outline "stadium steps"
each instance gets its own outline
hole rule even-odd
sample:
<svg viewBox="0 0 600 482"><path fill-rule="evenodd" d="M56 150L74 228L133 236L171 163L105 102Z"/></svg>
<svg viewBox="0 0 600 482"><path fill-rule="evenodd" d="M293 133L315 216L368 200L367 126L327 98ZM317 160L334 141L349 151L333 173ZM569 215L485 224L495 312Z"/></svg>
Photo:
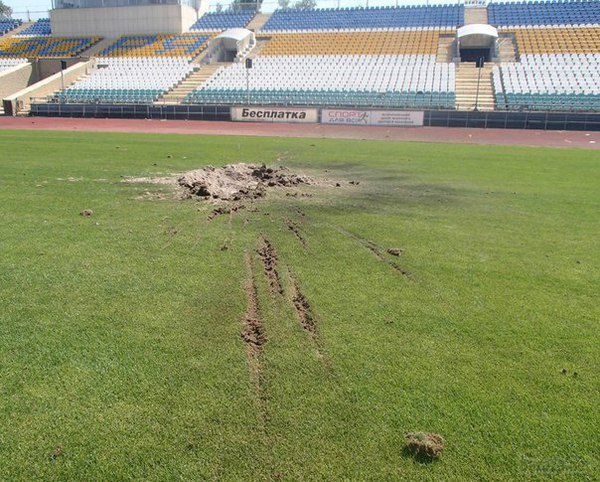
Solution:
<svg viewBox="0 0 600 482"><path fill-rule="evenodd" d="M32 25L33 25L34 22L24 22L18 27L8 32L3 35L0 35L0 40L3 39L11 37L15 35L17 35L24 30Z"/></svg>
<svg viewBox="0 0 600 482"><path fill-rule="evenodd" d="M455 106L457 110L469 110L490 111L494 110L495 104L492 76L492 65L486 65L481 70L481 79L479 80L479 70L474 63L461 63L457 69L456 74L455 97ZM479 94L477 93L478 83L479 82Z"/></svg>
<svg viewBox="0 0 600 482"><path fill-rule="evenodd" d="M80 54L81 57L89 57L89 58L93 57L98 56L98 54L111 45L116 41L113 39L105 38L88 49Z"/></svg>
<svg viewBox="0 0 600 482"><path fill-rule="evenodd" d="M486 7L471 7L469 8L465 8L464 17L464 25L475 24L488 24L488 13Z"/></svg>
<svg viewBox="0 0 600 482"><path fill-rule="evenodd" d="M203 84L221 67L231 63L217 63L204 65L193 71L185 78L181 81L172 89L159 98L155 103L158 104L181 104L185 97Z"/></svg>
<svg viewBox="0 0 600 482"><path fill-rule="evenodd" d="M498 61L502 63L511 62L517 62L518 60L517 50L516 43L514 37L509 35L505 36L501 35L498 41Z"/></svg>
<svg viewBox="0 0 600 482"><path fill-rule="evenodd" d="M256 14L246 27L247 29L252 31L255 32L259 31L264 25L267 22L271 15L270 14L258 13L260 14Z"/></svg>
<svg viewBox="0 0 600 482"><path fill-rule="evenodd" d="M454 55L454 49L455 35L449 35L447 36L440 36L439 39L437 54L436 58L436 62L441 63L447 63L452 62Z"/></svg>

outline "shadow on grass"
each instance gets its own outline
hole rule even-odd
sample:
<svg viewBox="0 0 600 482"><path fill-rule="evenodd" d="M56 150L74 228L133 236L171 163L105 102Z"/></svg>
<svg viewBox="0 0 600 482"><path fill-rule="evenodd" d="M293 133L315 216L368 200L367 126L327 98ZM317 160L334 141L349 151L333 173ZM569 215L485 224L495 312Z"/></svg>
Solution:
<svg viewBox="0 0 600 482"><path fill-rule="evenodd" d="M402 456L407 459L411 459L416 462L422 465L429 465L440 462L440 458L432 458L432 457L422 453L415 452L408 447L404 447L402 451Z"/></svg>

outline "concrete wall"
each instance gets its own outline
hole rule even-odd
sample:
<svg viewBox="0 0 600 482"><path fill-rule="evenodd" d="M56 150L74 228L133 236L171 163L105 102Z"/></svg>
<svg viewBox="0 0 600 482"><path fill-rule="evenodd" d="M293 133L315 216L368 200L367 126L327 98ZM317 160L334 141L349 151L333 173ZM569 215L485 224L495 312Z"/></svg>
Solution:
<svg viewBox="0 0 600 482"><path fill-rule="evenodd" d="M25 88L38 80L37 71L32 63L28 64L23 64L7 70L0 73L0 99L1 99Z"/></svg>
<svg viewBox="0 0 600 482"><path fill-rule="evenodd" d="M29 109L30 101L31 97L46 97L61 89L62 85L61 73L59 72L4 98L3 101L5 113L14 115ZM89 72L93 67L95 61L91 61L79 62L64 70L64 81L65 87L76 81L80 77Z"/></svg>
<svg viewBox="0 0 600 482"><path fill-rule="evenodd" d="M189 6L173 5L154 5L148 6L89 8L55 9L50 12L53 35L58 36L96 36L114 38L124 35L165 33L181 33L187 31L197 19L197 11ZM204 1L200 13L208 9L208 1Z"/></svg>

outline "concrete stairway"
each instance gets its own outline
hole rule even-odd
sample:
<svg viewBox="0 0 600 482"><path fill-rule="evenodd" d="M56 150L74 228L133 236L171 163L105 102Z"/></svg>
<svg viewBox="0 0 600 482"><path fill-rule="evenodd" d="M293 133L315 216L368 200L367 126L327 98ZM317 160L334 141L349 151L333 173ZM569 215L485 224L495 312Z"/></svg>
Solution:
<svg viewBox="0 0 600 482"><path fill-rule="evenodd" d="M166 93L157 100L156 104L178 104L182 103L185 97L207 81L220 67L231 64L225 63L216 63L204 65L193 71L170 91Z"/></svg>
<svg viewBox="0 0 600 482"><path fill-rule="evenodd" d="M268 20L270 18L271 14L266 14L260 13L255 15L255 16L246 27L247 29L252 31L255 32L259 31Z"/></svg>
<svg viewBox="0 0 600 482"><path fill-rule="evenodd" d="M94 45L80 54L80 57L84 57L90 58L95 56L99 56L100 52L101 52L114 43L117 39L111 39L105 38Z"/></svg>
<svg viewBox="0 0 600 482"><path fill-rule="evenodd" d="M497 40L498 50L498 57L500 62L517 62L517 49L515 41L513 37L509 36L502 36Z"/></svg>
<svg viewBox="0 0 600 482"><path fill-rule="evenodd" d="M465 25L474 24L488 24L488 15L486 7L470 7L465 9Z"/></svg>
<svg viewBox="0 0 600 482"><path fill-rule="evenodd" d="M481 77L479 78L480 72L475 63L461 63L456 71L455 99L455 106L457 110L471 110L490 111L494 109L495 103L492 78L492 64L484 66L481 70ZM479 93L477 92L479 82Z"/></svg>
<svg viewBox="0 0 600 482"><path fill-rule="evenodd" d="M452 62L453 58L453 48L455 40L455 36L440 36L439 39L437 54L436 58L436 62L441 63L445 63Z"/></svg>

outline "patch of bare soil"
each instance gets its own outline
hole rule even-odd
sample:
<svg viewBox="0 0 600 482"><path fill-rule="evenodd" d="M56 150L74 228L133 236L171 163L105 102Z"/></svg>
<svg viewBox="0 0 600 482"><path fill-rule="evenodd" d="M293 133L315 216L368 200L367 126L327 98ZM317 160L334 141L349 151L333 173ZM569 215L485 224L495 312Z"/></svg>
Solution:
<svg viewBox="0 0 600 482"><path fill-rule="evenodd" d="M270 289L271 293L276 293L283 294L283 289L278 269L278 258L277 253L274 247L266 237L262 237L257 251L261 259Z"/></svg>
<svg viewBox="0 0 600 482"><path fill-rule="evenodd" d="M293 278L293 288L292 301L301 324L304 330L312 336L310 337L316 337L317 329L315 318L310 304L308 300L301 290L296 280Z"/></svg>
<svg viewBox="0 0 600 482"><path fill-rule="evenodd" d="M444 448L444 440L442 436L437 434L421 432L414 432L405 434L406 446L406 450L410 453L419 458L436 459L440 457Z"/></svg>
<svg viewBox="0 0 600 482"><path fill-rule="evenodd" d="M229 201L238 201L242 199L252 199L264 197L268 189L280 187L287 188L302 185L317 185L317 181L307 176L291 173L286 167L272 168L262 165L239 163L227 165L221 168L217 168L210 166L183 174L177 181L179 185L185 189L190 197L198 197L206 199Z"/></svg>
<svg viewBox="0 0 600 482"><path fill-rule="evenodd" d="M260 412L260 418L264 419L266 415L265 406L265 400L263 386L262 354L264 346L267 341L267 337L260 314L257 289L252 267L252 261L250 256L247 252L245 255L245 261L247 273L247 278L244 289L247 297L247 308L242 321L242 327L241 336L246 346L246 351L251 381L254 387Z"/></svg>

